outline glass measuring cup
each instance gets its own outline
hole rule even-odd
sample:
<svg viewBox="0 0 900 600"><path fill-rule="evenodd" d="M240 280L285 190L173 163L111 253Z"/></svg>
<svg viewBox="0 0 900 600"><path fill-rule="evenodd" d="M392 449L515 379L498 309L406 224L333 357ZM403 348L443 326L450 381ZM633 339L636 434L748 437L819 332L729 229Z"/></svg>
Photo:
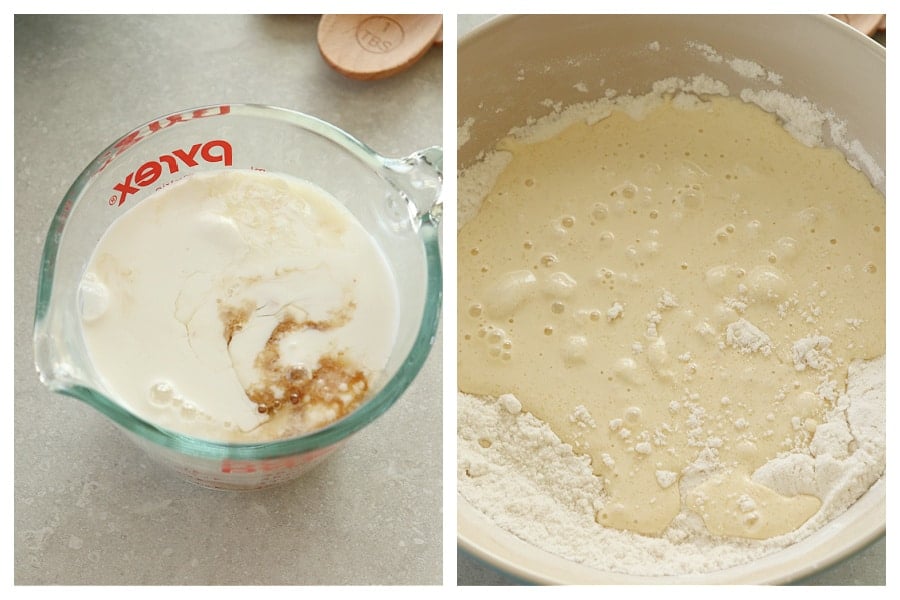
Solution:
<svg viewBox="0 0 900 600"><path fill-rule="evenodd" d="M261 105L227 104L185 110L158 118L122 136L88 165L69 189L54 216L44 246L39 276L34 333L35 362L41 380L50 390L82 400L116 423L128 436L153 457L191 481L207 487L226 489L255 489L293 479L334 451L350 436L384 413L403 393L422 367L435 337L441 302L441 265L438 236L441 213L442 149L433 146L403 158L386 158L334 125L292 110ZM107 390L88 353L81 329L79 288L84 269L104 231L120 216L166 184L197 172L231 168L264 170L307 180L331 194L348 208L376 241L388 262L397 284L400 316L396 342L385 370L384 385L352 413L324 428L302 436L261 443L227 443L198 438L162 428L132 413Z"/></svg>

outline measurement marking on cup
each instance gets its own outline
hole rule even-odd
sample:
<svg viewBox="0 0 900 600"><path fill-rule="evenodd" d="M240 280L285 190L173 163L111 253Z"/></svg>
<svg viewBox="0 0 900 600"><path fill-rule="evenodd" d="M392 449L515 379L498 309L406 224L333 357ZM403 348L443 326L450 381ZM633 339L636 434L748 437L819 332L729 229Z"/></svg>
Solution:
<svg viewBox="0 0 900 600"><path fill-rule="evenodd" d="M236 473L255 473L260 472L269 473L306 465L326 456L336 449L337 445L310 451L304 454L270 459L254 460L224 459L220 466L220 471L225 474Z"/></svg>
<svg viewBox="0 0 900 600"><path fill-rule="evenodd" d="M161 119L150 123L139 129L132 132L115 143L113 149L104 155L105 161L97 170L98 173L103 171L118 155L146 137L163 130L173 125L183 123L190 120L214 116L226 115L230 113L230 105L221 105L221 106L201 108L193 110L190 114L186 113L170 115L165 118L165 124Z"/></svg>
<svg viewBox="0 0 900 600"><path fill-rule="evenodd" d="M357 26L356 39L359 46L365 51L377 54L387 54L402 44L405 34L402 26L396 20L380 15L376 15L366 19Z"/></svg>
<svg viewBox="0 0 900 600"><path fill-rule="evenodd" d="M207 163L221 162L225 166L232 166L232 146L227 140L211 140L205 143L196 143L188 149L175 149L169 154L162 155L156 160L145 162L134 171L130 173L119 183L112 188L121 195L114 194L109 201L110 206L120 206L124 203L127 196L138 193L140 189L155 183L164 172L163 165L167 167L168 173L173 175L179 171L179 162L188 168L198 166L200 158Z"/></svg>

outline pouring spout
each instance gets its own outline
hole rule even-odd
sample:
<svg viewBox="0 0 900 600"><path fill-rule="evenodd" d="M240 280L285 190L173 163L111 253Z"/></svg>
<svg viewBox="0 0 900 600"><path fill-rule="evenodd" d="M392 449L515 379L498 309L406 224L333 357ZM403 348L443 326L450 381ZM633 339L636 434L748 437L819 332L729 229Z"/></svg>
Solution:
<svg viewBox="0 0 900 600"><path fill-rule="evenodd" d="M418 151L406 157L397 159L386 159L384 177L398 189L406 201L411 221L416 229L427 223L438 225L442 217L443 203L441 196L443 157L443 148L435 146Z"/></svg>

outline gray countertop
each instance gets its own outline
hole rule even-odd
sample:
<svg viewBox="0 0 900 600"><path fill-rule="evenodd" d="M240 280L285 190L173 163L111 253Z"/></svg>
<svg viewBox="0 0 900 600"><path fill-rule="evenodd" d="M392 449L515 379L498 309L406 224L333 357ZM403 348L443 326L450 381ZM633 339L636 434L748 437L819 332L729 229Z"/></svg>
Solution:
<svg viewBox="0 0 900 600"><path fill-rule="evenodd" d="M884 585L886 580L886 543L885 536L881 536L866 548L829 568L795 583L801 585ZM523 583L484 563L460 549L457 553L457 585L515 585ZM462 36L495 15L460 15L458 19L457 34ZM885 45L885 32L879 32L874 38Z"/></svg>
<svg viewBox="0 0 900 600"><path fill-rule="evenodd" d="M442 142L442 49L436 46L408 71L375 83L352 81L331 70L320 57L316 43L317 16L15 16L15 407L14 576L16 584L440 584L442 580L442 488L441 335L413 387L384 415L309 474L291 483L258 492L224 492L207 490L185 482L151 461L103 416L80 402L45 391L34 370L31 338L38 266L49 221L67 188L89 161L120 135L155 117L190 107L227 102L271 103L316 115L357 136L383 155L401 156Z"/></svg>

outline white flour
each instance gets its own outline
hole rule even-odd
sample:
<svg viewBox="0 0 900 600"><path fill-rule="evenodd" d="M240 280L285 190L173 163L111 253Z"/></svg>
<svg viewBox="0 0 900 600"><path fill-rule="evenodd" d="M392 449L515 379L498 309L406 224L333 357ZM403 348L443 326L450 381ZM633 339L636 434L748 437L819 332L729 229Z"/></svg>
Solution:
<svg viewBox="0 0 900 600"><path fill-rule="evenodd" d="M741 319L728 325L726 329L726 343L730 346L736 346L741 353L760 352L765 355L771 354L771 341L768 335L745 319Z"/></svg>
<svg viewBox="0 0 900 600"><path fill-rule="evenodd" d="M767 90L761 91L745 89L740 92L741 99L759 106L768 112L776 114L784 123L785 129L801 142L810 147L822 145L827 131L833 144L844 151L850 165L857 169L863 171L874 185L881 183L886 175L858 140L847 140L846 123L831 113L823 112L806 98L797 98L777 90Z"/></svg>
<svg viewBox="0 0 900 600"><path fill-rule="evenodd" d="M474 119L470 117L470 118L465 121L462 126L457 129L457 145L458 149L465 145L469 141L470 137L470 131L471 127L474 123Z"/></svg>
<svg viewBox="0 0 900 600"><path fill-rule="evenodd" d="M752 561L802 540L845 511L883 475L885 462L885 358L850 364L847 390L837 390L827 374L831 371L830 338L816 336L797 341L791 351L796 369L814 368L824 374L819 394L831 400L834 407L817 428L808 449L784 453L759 468L751 478L783 495L810 494L822 499L821 509L798 529L786 535L763 540L715 538L708 533L701 518L685 507L660 538L598 526L594 516L604 497L603 481L593 475L587 457L577 455L545 424L523 410L520 402L509 393L493 399L458 393L458 493L502 528L546 551L601 570L648 576L672 575L709 572ZM671 78L657 82L646 96L614 96L565 108L552 104L554 112L510 133L536 141L548 139L580 119L592 124L619 108L638 120L661 102L662 94L674 95L683 107L704 105L698 94L730 94L725 84L702 75L686 80ZM826 130L837 144L855 157L876 184L884 174L856 141L847 144L842 122L824 113L807 100L794 98L777 91L757 92L743 90L740 97L780 116L789 132L806 145L822 145ZM492 152L459 175L459 228L476 215L482 200L511 158L507 152ZM680 474L660 470L655 475L662 488L678 483L683 493L702 480L704 474L715 467L716 456L706 449ZM770 352L770 340L764 332L743 319L728 326L728 342L748 352ZM727 64L746 76L780 85L781 77L747 61L730 58ZM591 414L581 406L571 416L572 422L596 427ZM693 44L710 62L722 62L724 58L707 45ZM620 315L623 307L615 304L606 316L611 321ZM655 328L654 313L648 316L648 328ZM749 497L745 511L754 510Z"/></svg>
<svg viewBox="0 0 900 600"><path fill-rule="evenodd" d="M684 509L659 539L602 527L595 522L594 514L604 494L601 480L594 476L586 459L575 455L570 445L562 443L549 427L521 409L521 405L511 394L488 400L461 393L458 397L458 490L469 502L504 529L546 551L601 570L651 576L707 572L745 563L791 545L811 534L851 506L883 473L885 458L885 428L884 359L852 364L848 388L815 433L807 453L785 453L758 469L751 479L784 495L811 494L823 500L818 513L793 533L761 541L717 539L707 534L701 518ZM696 475L713 466L714 459L702 453L690 467ZM661 486L673 485L678 474L660 470L655 474ZM691 472L682 473L681 487L691 487Z"/></svg>

